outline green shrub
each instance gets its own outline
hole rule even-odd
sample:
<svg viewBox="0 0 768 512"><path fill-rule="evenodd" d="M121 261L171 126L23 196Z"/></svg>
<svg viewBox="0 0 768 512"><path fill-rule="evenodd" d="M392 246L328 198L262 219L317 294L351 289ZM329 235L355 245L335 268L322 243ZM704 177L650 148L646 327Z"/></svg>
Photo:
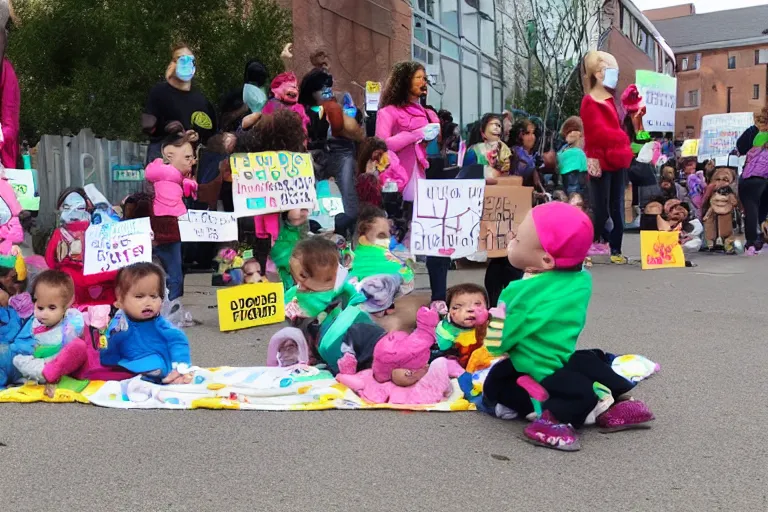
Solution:
<svg viewBox="0 0 768 512"><path fill-rule="evenodd" d="M273 74L283 69L279 56L282 48L291 38L291 13L270 0L17 0L13 4L22 23L11 31L7 54L16 69L22 93L21 136L35 143L42 134L76 133L83 128L91 128L96 135L113 139L144 140L139 123L150 87L162 80L170 57L170 47L174 42L183 41L191 46L197 58L197 72L194 83L215 106L226 92L241 86L245 62L251 58L260 58Z"/></svg>

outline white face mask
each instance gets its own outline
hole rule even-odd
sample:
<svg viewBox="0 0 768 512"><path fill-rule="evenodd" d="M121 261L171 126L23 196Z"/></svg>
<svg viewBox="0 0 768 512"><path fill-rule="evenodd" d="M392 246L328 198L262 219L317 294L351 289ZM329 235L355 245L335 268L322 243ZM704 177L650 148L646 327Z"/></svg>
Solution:
<svg viewBox="0 0 768 512"><path fill-rule="evenodd" d="M605 68L604 73L604 77L602 83L606 88L615 90L618 84L619 74L619 68Z"/></svg>
<svg viewBox="0 0 768 512"><path fill-rule="evenodd" d="M388 249L390 245L390 240L386 239L376 239L374 243L374 245L375 245Z"/></svg>

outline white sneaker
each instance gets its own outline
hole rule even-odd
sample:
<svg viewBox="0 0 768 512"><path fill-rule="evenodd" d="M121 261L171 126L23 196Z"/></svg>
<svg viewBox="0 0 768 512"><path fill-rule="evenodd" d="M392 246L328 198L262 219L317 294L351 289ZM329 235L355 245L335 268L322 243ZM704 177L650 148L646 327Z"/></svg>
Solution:
<svg viewBox="0 0 768 512"><path fill-rule="evenodd" d="M496 404L494 412L497 418L504 420L512 420L518 418L518 413L512 409L509 408L501 404Z"/></svg>

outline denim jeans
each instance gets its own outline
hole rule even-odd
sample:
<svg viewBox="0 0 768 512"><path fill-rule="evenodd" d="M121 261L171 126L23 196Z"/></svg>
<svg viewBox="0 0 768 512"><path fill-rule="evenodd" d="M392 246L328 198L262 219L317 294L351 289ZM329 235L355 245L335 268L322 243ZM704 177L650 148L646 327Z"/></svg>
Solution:
<svg viewBox="0 0 768 512"><path fill-rule="evenodd" d="M604 171L600 178L590 178L589 184L591 200L591 204L593 211L594 241L598 241L603 234L608 217L612 218L613 228L607 237L612 254L621 254L622 248L624 225L624 199L626 179L626 169L616 171Z"/></svg>
<svg viewBox="0 0 768 512"><path fill-rule="evenodd" d="M349 238L354 231L358 213L358 200L355 185L356 163L356 148L354 142L346 139L330 139L327 144L328 152L328 161L329 175L334 177L342 197L344 213L337 215L335 219L335 233Z"/></svg>
<svg viewBox="0 0 768 512"><path fill-rule="evenodd" d="M183 296L184 277L182 267L182 261L181 242L174 242L155 246L153 250L155 255L159 258L167 274L167 285L169 292L168 300L170 301Z"/></svg>

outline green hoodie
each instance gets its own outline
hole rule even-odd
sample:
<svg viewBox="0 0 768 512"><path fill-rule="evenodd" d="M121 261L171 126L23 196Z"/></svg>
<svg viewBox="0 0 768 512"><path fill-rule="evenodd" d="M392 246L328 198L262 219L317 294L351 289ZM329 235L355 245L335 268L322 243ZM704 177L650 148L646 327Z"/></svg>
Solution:
<svg viewBox="0 0 768 512"><path fill-rule="evenodd" d="M564 366L576 349L577 340L585 324L588 306L592 290L592 279L587 271L560 271L554 270L513 282L502 293L498 302L506 304L506 314L500 334L501 318L492 318L484 344L492 355L508 354L516 370L529 375L539 382Z"/></svg>
<svg viewBox="0 0 768 512"><path fill-rule="evenodd" d="M270 255L277 269L286 291L295 284L290 272L290 259L293 249L302 239L306 238L308 230L308 224L304 224L299 226L293 226L287 223L281 214L279 233L271 250Z"/></svg>

